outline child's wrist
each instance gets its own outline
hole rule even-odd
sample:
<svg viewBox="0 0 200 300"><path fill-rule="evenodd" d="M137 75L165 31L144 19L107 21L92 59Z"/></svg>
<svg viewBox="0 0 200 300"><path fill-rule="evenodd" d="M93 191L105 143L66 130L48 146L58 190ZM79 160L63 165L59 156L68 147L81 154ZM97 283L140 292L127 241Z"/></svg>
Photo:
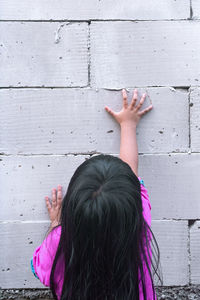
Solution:
<svg viewBox="0 0 200 300"><path fill-rule="evenodd" d="M120 123L120 127L122 128L126 127L124 128L130 127L134 129L136 129L137 125L137 123L132 121L124 121Z"/></svg>
<svg viewBox="0 0 200 300"><path fill-rule="evenodd" d="M50 227L53 228L57 226L59 224L57 220L53 220L52 222L51 220L51 224Z"/></svg>

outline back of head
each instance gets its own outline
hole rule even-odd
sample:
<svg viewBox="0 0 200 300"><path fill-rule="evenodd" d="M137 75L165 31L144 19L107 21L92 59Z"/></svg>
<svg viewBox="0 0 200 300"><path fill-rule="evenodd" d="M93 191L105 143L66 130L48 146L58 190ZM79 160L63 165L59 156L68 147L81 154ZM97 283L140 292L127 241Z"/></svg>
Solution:
<svg viewBox="0 0 200 300"><path fill-rule="evenodd" d="M61 238L55 258L51 274L51 289L55 297L54 274L56 264L60 255L63 254L65 259L65 270L63 287L61 299L69 300L96 300L115 299L120 300L139 299L139 293L138 270L140 269L143 277L141 253L146 225L142 212L142 204L140 190L140 183L137 177L133 172L129 165L116 156L100 154L85 161L77 168L70 181L66 195L63 199L61 217ZM146 294L144 285L144 295Z"/></svg>

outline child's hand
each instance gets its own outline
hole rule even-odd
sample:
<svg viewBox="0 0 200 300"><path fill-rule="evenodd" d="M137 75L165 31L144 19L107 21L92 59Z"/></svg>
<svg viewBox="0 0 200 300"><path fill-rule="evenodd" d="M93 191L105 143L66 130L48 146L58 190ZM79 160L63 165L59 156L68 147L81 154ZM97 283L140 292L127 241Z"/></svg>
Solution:
<svg viewBox="0 0 200 300"><path fill-rule="evenodd" d="M144 102L146 94L143 94L139 103L135 106L137 99L137 89L134 90L134 94L130 105L128 105L127 96L126 90L124 89L122 90L123 100L123 107L121 111L119 112L115 112L111 110L108 106L105 106L106 111L111 114L120 125L127 123L137 125L141 117L142 116L152 109L152 108L154 106L150 105L146 108L140 111L139 110Z"/></svg>
<svg viewBox="0 0 200 300"><path fill-rule="evenodd" d="M57 194L56 196L56 188L52 189L52 199L51 204L47 195L45 198L46 204L51 222L52 227L59 225L61 209L62 199L62 189L61 185L58 185L58 189Z"/></svg>

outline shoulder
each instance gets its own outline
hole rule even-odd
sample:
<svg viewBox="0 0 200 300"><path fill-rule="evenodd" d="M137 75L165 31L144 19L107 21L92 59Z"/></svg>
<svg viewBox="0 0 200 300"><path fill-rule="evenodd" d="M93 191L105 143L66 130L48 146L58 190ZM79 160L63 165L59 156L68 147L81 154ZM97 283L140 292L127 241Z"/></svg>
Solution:
<svg viewBox="0 0 200 300"><path fill-rule="evenodd" d="M146 202L148 205L151 210L151 205L148 192L143 180L143 178L142 180L139 176L138 178L140 182L141 192L141 194L142 202Z"/></svg>
<svg viewBox="0 0 200 300"><path fill-rule="evenodd" d="M151 225L151 205L148 192L143 180L139 176L138 178L140 182L141 192L141 197L143 209L143 215L145 219L149 226Z"/></svg>
<svg viewBox="0 0 200 300"><path fill-rule="evenodd" d="M50 286L50 275L53 262L56 253L60 238L61 230L61 226L58 226L52 230L44 240L41 245L38 246L34 251L32 259L31 258L32 270L33 274L46 286Z"/></svg>

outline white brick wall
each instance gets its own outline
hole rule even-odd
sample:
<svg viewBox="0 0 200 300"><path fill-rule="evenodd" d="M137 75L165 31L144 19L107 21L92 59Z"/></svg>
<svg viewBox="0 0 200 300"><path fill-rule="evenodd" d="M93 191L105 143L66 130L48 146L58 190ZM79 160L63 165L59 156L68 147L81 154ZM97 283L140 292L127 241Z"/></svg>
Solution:
<svg viewBox="0 0 200 300"><path fill-rule="evenodd" d="M154 109L144 117L137 129L139 156L139 175L143 178L149 193L152 206L152 228L160 246L164 285L177 285L200 284L200 224L199 177L200 161L200 93L199 87L200 75L200 46L199 31L200 6L198 0L185 0L179 1L167 0L103 1L59 1L1 0L0 5L0 63L1 67L0 86L0 193L1 197L0 224L0 288L44 288L32 274L30 268L30 259L35 248L42 242L49 224L43 196L51 194L51 189L60 183L65 193L74 170L92 153L106 153L118 155L120 143L120 128L104 109L105 104L118 111L122 106L121 88L126 87L130 102L133 90L137 86L140 96L145 90L148 94L146 105L152 101Z"/></svg>

